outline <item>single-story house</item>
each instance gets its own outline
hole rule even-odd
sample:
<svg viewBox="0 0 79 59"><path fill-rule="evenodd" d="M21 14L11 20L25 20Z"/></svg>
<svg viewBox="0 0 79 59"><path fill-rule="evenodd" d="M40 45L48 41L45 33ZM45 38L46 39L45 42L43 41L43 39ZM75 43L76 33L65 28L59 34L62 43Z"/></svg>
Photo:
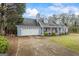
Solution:
<svg viewBox="0 0 79 59"><path fill-rule="evenodd" d="M50 35L52 32L57 34L58 35L64 33L68 33L68 27L61 23L62 24L58 24L55 22L53 20L40 18L41 19L34 19L26 18L23 22L22 24L17 25L17 36L22 36L35 35L44 35L44 32L46 32Z"/></svg>

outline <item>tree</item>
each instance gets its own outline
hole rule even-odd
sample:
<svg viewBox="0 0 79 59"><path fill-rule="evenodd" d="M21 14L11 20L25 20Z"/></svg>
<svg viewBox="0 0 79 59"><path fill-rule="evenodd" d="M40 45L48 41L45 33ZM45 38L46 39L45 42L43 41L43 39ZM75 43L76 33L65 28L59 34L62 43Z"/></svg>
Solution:
<svg viewBox="0 0 79 59"><path fill-rule="evenodd" d="M6 18L7 20L6 15L6 11L7 9L6 4L2 3L0 6L0 17L1 15L0 20L0 31L3 36L5 33L4 28L5 30L6 22Z"/></svg>
<svg viewBox="0 0 79 59"><path fill-rule="evenodd" d="M8 4L7 3L6 4L5 3L1 5L1 11L0 12L2 16L1 17L1 22L0 22L1 24L4 24L3 26L1 25L1 28L0 29L3 27L5 28L1 30L4 31L4 33L8 31L8 32L16 32L14 30L16 30L16 25L22 23L23 20L22 15L25 12L25 4L20 4L19 2L17 5L16 3ZM5 35L1 31L1 34ZM5 6L5 8L2 7ZM7 21L4 21L4 19ZM3 17L5 15L5 17ZM4 5L2 6L2 5ZM6 8L6 9L5 9ZM5 9L5 10L4 9ZM2 14L3 14L3 15ZM5 25L6 24L6 25Z"/></svg>

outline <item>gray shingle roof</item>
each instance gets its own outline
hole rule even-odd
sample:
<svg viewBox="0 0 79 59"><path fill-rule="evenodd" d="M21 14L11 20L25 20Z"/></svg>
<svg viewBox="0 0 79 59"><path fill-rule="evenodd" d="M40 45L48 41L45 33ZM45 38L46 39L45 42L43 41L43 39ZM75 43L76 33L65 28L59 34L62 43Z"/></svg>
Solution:
<svg viewBox="0 0 79 59"><path fill-rule="evenodd" d="M48 23L44 23L44 21L40 19L39 22L39 23L41 26L42 27L55 27L60 26L64 26L64 24L63 23L57 24L56 21L50 20L48 20Z"/></svg>
<svg viewBox="0 0 79 59"><path fill-rule="evenodd" d="M24 19L23 23L20 25L32 26L40 26L39 23L37 23L35 19L27 18L25 19Z"/></svg>
<svg viewBox="0 0 79 59"><path fill-rule="evenodd" d="M48 23L44 23L44 19L42 18L37 21L36 19L35 19L28 18L24 19L23 23L19 25L31 26L35 26L48 27L52 27L63 26L65 24L59 23L61 24L57 24L56 21L50 20L48 20Z"/></svg>

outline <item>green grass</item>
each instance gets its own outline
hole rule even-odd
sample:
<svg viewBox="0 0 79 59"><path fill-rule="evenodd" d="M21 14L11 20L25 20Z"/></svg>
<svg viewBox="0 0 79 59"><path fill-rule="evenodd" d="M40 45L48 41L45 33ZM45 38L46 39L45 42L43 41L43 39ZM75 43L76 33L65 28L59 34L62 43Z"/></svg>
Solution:
<svg viewBox="0 0 79 59"><path fill-rule="evenodd" d="M67 48L73 51L78 52L79 52L79 34L75 35L77 34L73 34L69 35L57 36L52 37L50 41L53 42L58 43L56 44L62 45Z"/></svg>

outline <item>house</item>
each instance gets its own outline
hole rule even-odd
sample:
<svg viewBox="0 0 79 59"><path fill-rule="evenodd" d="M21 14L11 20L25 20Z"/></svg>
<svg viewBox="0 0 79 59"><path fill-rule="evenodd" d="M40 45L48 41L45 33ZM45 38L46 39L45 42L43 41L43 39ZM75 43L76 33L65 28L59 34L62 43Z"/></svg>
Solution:
<svg viewBox="0 0 79 59"><path fill-rule="evenodd" d="M57 35L64 33L68 33L68 27L63 24L64 23L59 22L59 23L56 21L54 21L50 19L44 18L46 19L42 18L38 19L34 19L26 18L23 22L22 24L17 25L17 36L22 36L35 35L44 35L45 31L46 32L50 35L53 33L55 33Z"/></svg>

